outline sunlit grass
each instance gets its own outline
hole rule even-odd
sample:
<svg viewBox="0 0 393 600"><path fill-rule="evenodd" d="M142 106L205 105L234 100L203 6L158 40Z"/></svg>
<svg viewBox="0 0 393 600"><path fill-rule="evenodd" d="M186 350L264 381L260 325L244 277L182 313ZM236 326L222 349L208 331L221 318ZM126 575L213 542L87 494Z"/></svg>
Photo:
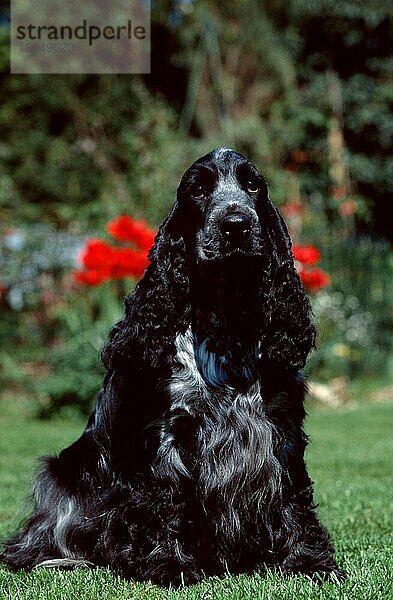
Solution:
<svg viewBox="0 0 393 600"><path fill-rule="evenodd" d="M199 600L232 599L307 600L311 599L386 600L392 598L393 580L392 536L393 496L392 462L393 446L392 426L393 404L376 404L335 410L327 409L312 409L306 425L311 441L307 456L311 476L314 480L320 516L332 535L339 564L345 568L349 575L348 581L338 587L328 583L317 585L302 577L283 578L273 571L263 575L214 578L203 581L200 585L178 590L163 590L150 584L134 584L115 577L109 571L102 569L68 572L41 569L30 573L10 573L6 568L0 568L0 598L7 600L43 600L142 599ZM80 421L53 420L44 422L31 419L20 402L0 404L0 503L1 535L6 535L18 521L17 512L27 492L36 456L43 453L54 452L77 437L83 425Z"/></svg>

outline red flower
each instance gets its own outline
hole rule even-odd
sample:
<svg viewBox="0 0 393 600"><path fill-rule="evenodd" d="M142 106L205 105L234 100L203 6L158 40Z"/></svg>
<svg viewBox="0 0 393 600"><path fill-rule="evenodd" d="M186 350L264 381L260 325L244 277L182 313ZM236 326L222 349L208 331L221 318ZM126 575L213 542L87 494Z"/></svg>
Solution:
<svg viewBox="0 0 393 600"><path fill-rule="evenodd" d="M301 203L297 202L288 202L282 207L282 211L286 217L291 217L299 215L301 215L303 211L303 207Z"/></svg>
<svg viewBox="0 0 393 600"><path fill-rule="evenodd" d="M84 249L78 254L78 260L82 265L88 269L97 270L110 269L114 255L114 248L104 241L97 239L90 239L87 243Z"/></svg>
<svg viewBox="0 0 393 600"><path fill-rule="evenodd" d="M126 215L123 215L107 224L107 231L117 240L125 242L131 242L141 249L149 250L153 243L155 235L155 231L150 229L147 224L146 221L142 220L137 221Z"/></svg>
<svg viewBox="0 0 393 600"><path fill-rule="evenodd" d="M308 156L306 152L301 150L297 150L299 151L293 151L291 155L293 160L297 163L302 164L300 163L304 163L308 160Z"/></svg>
<svg viewBox="0 0 393 600"><path fill-rule="evenodd" d="M354 200L348 199L340 204L339 209L340 214L343 216L350 216L354 214L356 212L357 208L356 202Z"/></svg>
<svg viewBox="0 0 393 600"><path fill-rule="evenodd" d="M107 225L107 231L120 241L132 242L137 248L125 247L116 247L102 240L96 239L89 240L77 258L86 270L74 272L74 280L80 283L95 286L109 279L120 279L129 276L139 279L143 274L148 264L148 251L154 241L155 231L149 229L145 221L134 221L131 217L122 216Z"/></svg>
<svg viewBox="0 0 393 600"><path fill-rule="evenodd" d="M346 197L347 195L347 189L345 185L340 185L342 186L337 186L333 188L332 192L332 196L336 199L340 200Z"/></svg>
<svg viewBox="0 0 393 600"><path fill-rule="evenodd" d="M90 270L88 271L75 271L73 275L76 282L81 284L85 284L91 286L97 286L101 284L105 280L105 276L102 272L95 270Z"/></svg>
<svg viewBox="0 0 393 600"><path fill-rule="evenodd" d="M4 297L6 296L7 289L0 281L0 300Z"/></svg>
<svg viewBox="0 0 393 600"><path fill-rule="evenodd" d="M298 165L293 162L289 162L286 166L286 170L293 173L297 173L298 169Z"/></svg>
<svg viewBox="0 0 393 600"><path fill-rule="evenodd" d="M148 264L147 252L137 251L131 248L121 248L119 249L115 249L114 255L110 271L110 277L114 279L120 279L127 276L135 277L138 279L142 276Z"/></svg>
<svg viewBox="0 0 393 600"><path fill-rule="evenodd" d="M320 253L316 247L312 246L305 246L293 245L293 254L295 259L303 264L311 265L319 262L320 258Z"/></svg>
<svg viewBox="0 0 393 600"><path fill-rule="evenodd" d="M315 268L310 270L305 270L301 269L299 272L300 278L305 287L311 292L315 292L331 284L331 280L328 274L324 271L318 268Z"/></svg>

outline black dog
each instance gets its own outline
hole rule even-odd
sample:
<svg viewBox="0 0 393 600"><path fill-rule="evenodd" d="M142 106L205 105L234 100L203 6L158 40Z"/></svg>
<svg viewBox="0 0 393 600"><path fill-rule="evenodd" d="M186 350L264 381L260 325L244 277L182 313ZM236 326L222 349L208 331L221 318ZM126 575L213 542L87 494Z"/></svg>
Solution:
<svg viewBox="0 0 393 600"><path fill-rule="evenodd" d="M57 457L46 458L34 488L35 512L23 529L7 543L2 558L12 569L85 564L106 565L124 577L152 581L162 585L197 582L204 575L247 572L277 565L283 573L331 574L335 580L345 577L336 564L329 538L314 513L311 483L303 460L307 439L302 429L305 386L300 371L314 342L315 331L309 317L310 307L292 260L291 243L284 223L269 199L265 182L252 163L235 151L220 148L197 160L183 175L172 211L160 229L150 255L151 262L134 293L125 300L125 317L114 327L102 356L108 374L82 437Z"/></svg>

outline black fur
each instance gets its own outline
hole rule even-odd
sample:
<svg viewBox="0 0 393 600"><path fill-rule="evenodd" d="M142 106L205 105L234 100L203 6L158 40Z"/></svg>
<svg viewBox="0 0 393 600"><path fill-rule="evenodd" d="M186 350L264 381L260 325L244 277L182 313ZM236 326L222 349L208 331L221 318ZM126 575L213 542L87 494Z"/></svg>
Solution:
<svg viewBox="0 0 393 600"><path fill-rule="evenodd" d="M249 572L274 565L286 573L331 575L338 580L344 576L334 561L332 546L314 511L311 483L303 460L307 439L302 429L305 386L300 371L314 343L315 332L309 316L310 306L294 266L287 228L268 197L266 183L253 165L238 153L221 148L197 160L185 173L179 185L176 203L158 233L150 255L151 262L135 291L125 301L125 317L114 327L101 356L108 371L93 412L80 439L56 457L45 458L34 488L35 512L23 529L7 542L1 559L13 569L30 568L39 565L69 566L81 564L106 565L124 577L152 581L162 585L197 582L203 575Z"/></svg>

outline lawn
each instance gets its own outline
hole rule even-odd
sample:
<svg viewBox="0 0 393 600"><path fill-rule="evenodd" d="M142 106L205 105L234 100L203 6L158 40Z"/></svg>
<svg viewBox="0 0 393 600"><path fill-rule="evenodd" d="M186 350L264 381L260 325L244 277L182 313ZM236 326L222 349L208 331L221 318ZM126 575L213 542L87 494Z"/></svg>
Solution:
<svg viewBox="0 0 393 600"><path fill-rule="evenodd" d="M96 598L115 599L168 599L172 600L259 599L280 600L307 599L380 600L393 598L393 567L392 544L393 488L392 467L393 443L392 426L393 404L372 404L340 409L311 409L306 428L312 440L307 456L310 472L314 481L321 519L331 532L336 549L338 562L350 573L347 582L339 586L328 583L317 585L300 576L284 579L272 571L265 575L243 576L207 579L200 585L178 590L163 590L150 584L134 584L115 577L106 569L88 570L82 569L71 572L43 569L28 573L13 574L0 566L0 600L92 600ZM36 455L55 451L75 439L83 425L77 420L57 420L42 422L31 419L20 402L0 404L0 534L4 536L18 520L17 513L27 492Z"/></svg>

